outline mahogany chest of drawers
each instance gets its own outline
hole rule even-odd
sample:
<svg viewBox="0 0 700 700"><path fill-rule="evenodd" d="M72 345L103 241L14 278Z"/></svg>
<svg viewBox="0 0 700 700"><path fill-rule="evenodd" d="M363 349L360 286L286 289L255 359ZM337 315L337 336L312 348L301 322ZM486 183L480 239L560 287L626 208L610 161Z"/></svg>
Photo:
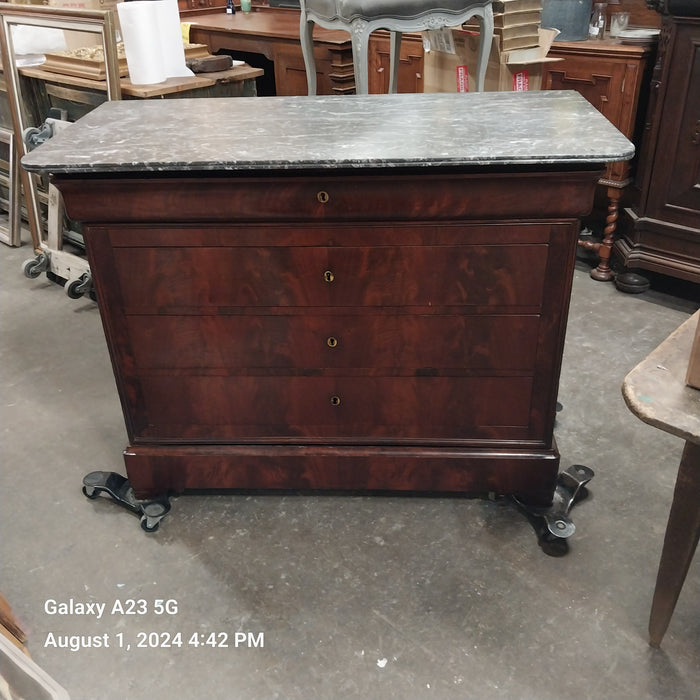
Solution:
<svg viewBox="0 0 700 700"><path fill-rule="evenodd" d="M157 108L136 104L137 117L113 102L65 131L74 137L63 147L59 137L26 157L24 166L51 171L71 217L81 221L129 437L125 458L128 477L138 496L203 488L377 490L516 494L537 505L551 502L559 461L553 427L579 218L588 211L606 158L629 157L629 143L577 94L549 93L550 99L483 96L417 95L358 98L259 98L184 102L184 109L215 112L196 124L213 123L223 106L250 138L231 132L215 137L222 154L206 159L211 143L200 138L199 163L171 139L149 162L145 137L135 137L115 165L108 140L99 137L100 118L155 122ZM470 120L469 106L517 117L517 109L554 109L564 123L581 118L606 140L586 145L584 155L570 157L568 144L535 158L528 152L568 136L557 127L527 143L524 156L511 144L493 164L493 140L479 141L451 116L459 106L462 124ZM293 135L272 136L274 116L295 120ZM403 112L424 125L403 128L389 141ZM331 122L354 112L335 141ZM305 145L301 155L290 157L300 132ZM254 126L259 122L273 145L263 143ZM197 138L194 126L179 137Z"/></svg>

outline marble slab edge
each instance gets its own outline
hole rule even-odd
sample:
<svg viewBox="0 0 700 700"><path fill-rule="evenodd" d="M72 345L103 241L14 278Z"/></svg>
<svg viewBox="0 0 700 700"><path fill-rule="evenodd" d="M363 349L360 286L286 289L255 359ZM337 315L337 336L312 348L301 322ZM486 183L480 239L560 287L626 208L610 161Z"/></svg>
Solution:
<svg viewBox="0 0 700 700"><path fill-rule="evenodd" d="M592 166L632 158L635 146L581 96L572 91L545 91L528 93L420 94L356 96L217 98L116 102L103 104L22 159L25 169L60 174L132 172L289 170L353 168L370 169L565 165Z"/></svg>

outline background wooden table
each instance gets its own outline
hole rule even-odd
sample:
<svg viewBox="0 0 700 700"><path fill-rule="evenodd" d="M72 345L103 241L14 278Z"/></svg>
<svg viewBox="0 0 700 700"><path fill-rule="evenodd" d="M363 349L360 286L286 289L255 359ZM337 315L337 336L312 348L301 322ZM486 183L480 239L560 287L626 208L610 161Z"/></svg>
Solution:
<svg viewBox="0 0 700 700"><path fill-rule="evenodd" d="M698 311L668 338L627 376L623 385L623 394L629 408L637 417L655 427L686 440L679 468L657 579L649 625L650 643L654 646L659 646L669 624L700 537L700 391L685 385L685 379L694 334L700 315Z"/></svg>

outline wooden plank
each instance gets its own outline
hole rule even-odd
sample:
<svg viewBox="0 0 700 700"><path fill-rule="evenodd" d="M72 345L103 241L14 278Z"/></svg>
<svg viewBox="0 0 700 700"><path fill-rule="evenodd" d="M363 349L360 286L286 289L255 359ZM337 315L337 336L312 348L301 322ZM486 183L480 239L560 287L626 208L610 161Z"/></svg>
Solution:
<svg viewBox="0 0 700 700"><path fill-rule="evenodd" d="M151 85L135 85L127 78L122 78L120 82L122 93L133 97L146 98L155 97L212 86L219 81L242 81L255 78L263 74L263 70L244 65L232 67L230 70L196 75L192 77L169 78L165 82ZM44 70L40 67L28 67L20 69L22 75L47 82L106 92L106 81L90 79L76 76L59 74Z"/></svg>

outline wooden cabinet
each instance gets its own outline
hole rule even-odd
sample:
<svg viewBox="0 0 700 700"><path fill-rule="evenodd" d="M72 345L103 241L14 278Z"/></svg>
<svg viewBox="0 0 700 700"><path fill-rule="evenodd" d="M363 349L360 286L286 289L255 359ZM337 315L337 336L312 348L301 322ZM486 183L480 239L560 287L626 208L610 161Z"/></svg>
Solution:
<svg viewBox="0 0 700 700"><path fill-rule="evenodd" d="M160 101L107 102L78 121L68 139L56 137L24 158L26 168L51 172L71 218L81 223L129 437L125 458L127 473L138 498L201 488L377 490L515 494L539 506L551 503L559 464L553 429L579 218L589 211L604 162L630 156L632 145L577 94L540 92L503 95L371 95L342 99L329 97L183 100L175 113ZM515 145L499 136L514 123L519 134ZM102 138L104 124L114 125L109 143ZM494 128L480 129L489 115Z"/></svg>
<svg viewBox="0 0 700 700"><path fill-rule="evenodd" d="M562 60L543 64L543 89L573 89L581 94L638 146L640 142L640 120L637 115L644 113L647 98L650 62L655 47L648 45L625 45L614 39L574 42L555 42L547 56ZM600 257L599 265L591 272L592 278L605 281L614 278L609 264L619 215L620 201L624 190L632 181L633 162L610 163L600 183L606 190L608 206L603 243L580 242L582 246L595 249Z"/></svg>
<svg viewBox="0 0 700 700"><path fill-rule="evenodd" d="M218 486L411 489L469 491L515 491L537 502L549 500L559 461L553 443L554 410L577 223L564 216L561 201L585 210L594 180L591 174L558 174L554 185L548 175L502 175L491 178L462 174L431 177L400 175L394 177L318 175L282 179L274 177L92 182L57 181L72 216L89 221L94 215L91 202L102 202L99 223L85 223L84 230L107 333L110 339L130 440L125 459L132 484L140 493L207 486L214 469ZM502 191L520 193L498 207L498 221L482 221ZM296 458L301 447L306 461L303 471L275 466ZM234 468L219 472L224 452L235 452ZM139 211L134 221L125 221L125 211ZM187 201L175 211L169 203Z"/></svg>
<svg viewBox="0 0 700 700"><path fill-rule="evenodd" d="M627 210L630 218L616 247L627 267L650 270L700 283L700 17L677 17L669 15L664 17L657 61L652 80L652 96L645 126L639 169L636 182L639 189L639 202Z"/></svg>

